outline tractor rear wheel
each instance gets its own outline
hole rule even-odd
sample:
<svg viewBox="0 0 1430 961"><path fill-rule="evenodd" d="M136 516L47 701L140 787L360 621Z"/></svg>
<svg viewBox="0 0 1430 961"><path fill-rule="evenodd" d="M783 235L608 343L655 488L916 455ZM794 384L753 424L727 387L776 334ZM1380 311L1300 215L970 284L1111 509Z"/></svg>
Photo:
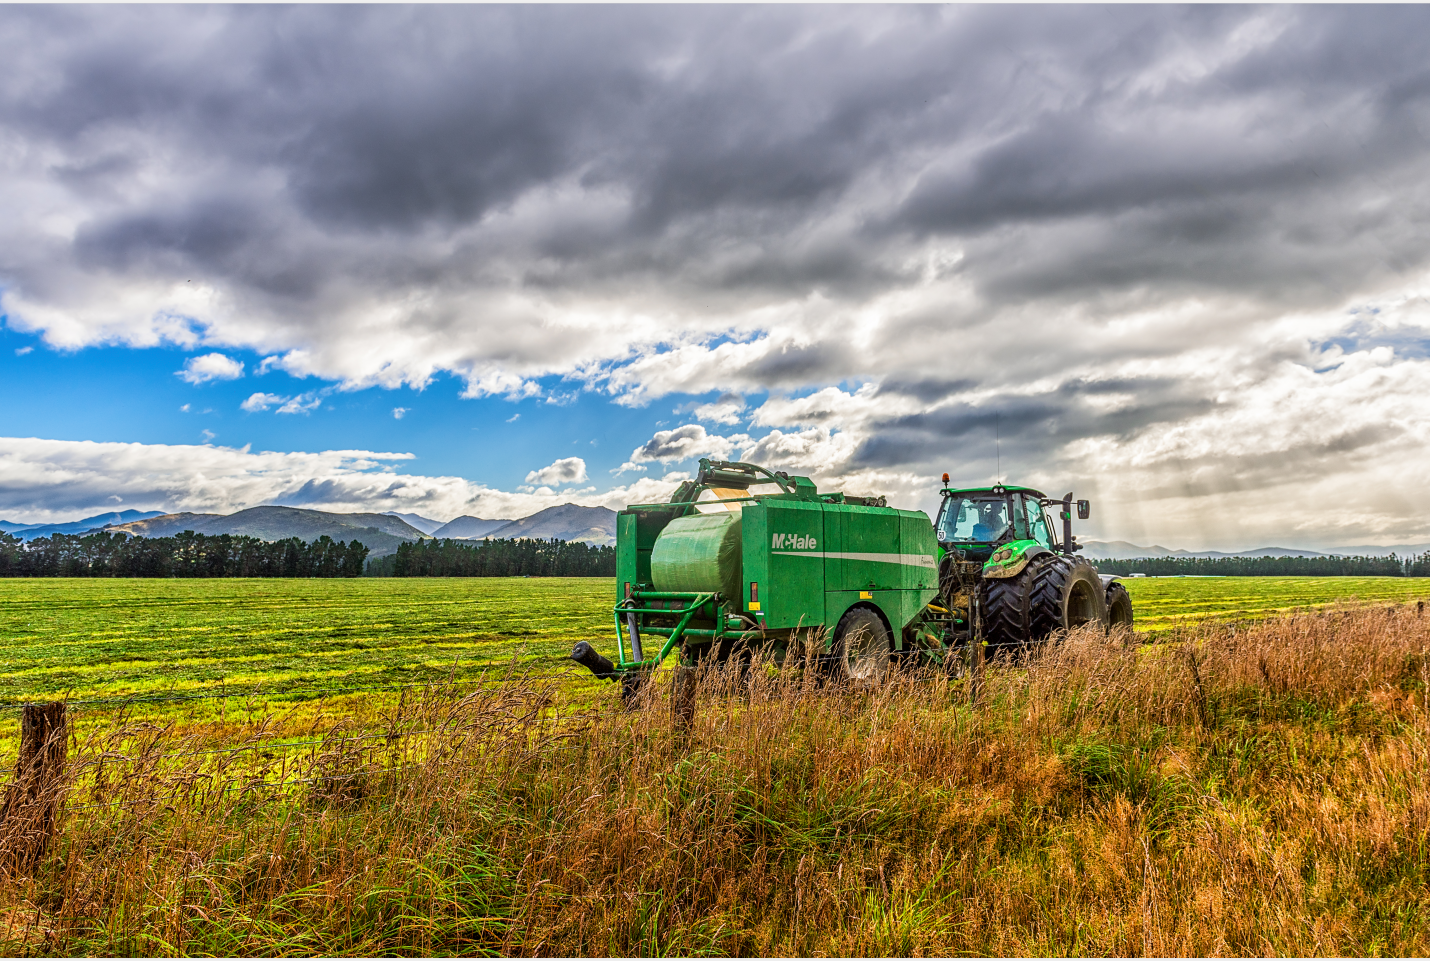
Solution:
<svg viewBox="0 0 1430 961"><path fill-rule="evenodd" d="M1034 582L1032 603L1034 635L1038 641L1057 631L1066 631L1091 622L1106 624L1107 616L1104 588L1095 567L1080 558L1057 557L1038 567Z"/></svg>
<svg viewBox="0 0 1430 961"><path fill-rule="evenodd" d="M870 608L856 606L845 614L836 628L833 655L835 673L838 678L863 686L877 686L887 677L891 663L892 637L880 616Z"/></svg>
<svg viewBox="0 0 1430 961"><path fill-rule="evenodd" d="M1124 585L1119 582L1113 581L1107 585L1105 593L1105 601L1107 612L1107 622L1109 630L1124 626L1128 629L1132 629L1134 618L1132 605L1130 597Z"/></svg>
<svg viewBox="0 0 1430 961"><path fill-rule="evenodd" d="M983 585L984 631L990 654L1022 648L1042 641L1057 631L1065 631L1092 621L1107 623L1107 610L1103 587L1095 568L1080 558L1044 555L1033 559L1019 575L1011 578L986 580Z"/></svg>

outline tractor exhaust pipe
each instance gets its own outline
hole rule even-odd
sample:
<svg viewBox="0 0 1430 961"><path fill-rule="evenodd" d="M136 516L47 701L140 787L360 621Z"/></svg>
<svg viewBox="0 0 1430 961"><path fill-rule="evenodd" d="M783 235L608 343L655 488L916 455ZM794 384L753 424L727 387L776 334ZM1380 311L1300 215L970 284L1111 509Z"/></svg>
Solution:
<svg viewBox="0 0 1430 961"><path fill-rule="evenodd" d="M1068 492L1062 500L1061 504L1062 508L1060 513L1063 529L1063 549L1065 553L1071 553L1073 537L1071 519L1073 492Z"/></svg>
<svg viewBox="0 0 1430 961"><path fill-rule="evenodd" d="M618 675L615 665L608 659L599 654L587 641L581 641L576 644L570 658L590 670L597 679L606 680L614 680Z"/></svg>

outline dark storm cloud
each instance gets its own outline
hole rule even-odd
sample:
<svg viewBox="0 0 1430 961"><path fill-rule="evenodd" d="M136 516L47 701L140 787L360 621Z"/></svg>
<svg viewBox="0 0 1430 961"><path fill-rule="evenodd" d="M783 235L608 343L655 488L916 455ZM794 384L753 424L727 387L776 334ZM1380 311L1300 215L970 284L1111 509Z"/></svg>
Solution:
<svg viewBox="0 0 1430 961"><path fill-rule="evenodd" d="M339 481L329 479L320 481L316 480L308 480L296 489L284 492L275 500L283 506L299 506L331 502L339 499L343 488Z"/></svg>
<svg viewBox="0 0 1430 961"><path fill-rule="evenodd" d="M924 402L933 401L974 388L978 382L970 378L921 378L913 379L896 376L885 379L879 386L877 394L892 396L909 396Z"/></svg>
<svg viewBox="0 0 1430 961"><path fill-rule="evenodd" d="M1165 480L1159 485L1148 487L1144 493L1147 499L1182 496L1204 496L1260 489L1298 483L1304 479L1324 476L1347 458L1359 456L1369 450L1394 444L1406 437L1406 429L1402 425L1384 424L1337 432L1290 450L1243 453L1234 456L1169 462ZM1319 508L1325 511L1339 505L1322 503Z"/></svg>
<svg viewBox="0 0 1430 961"><path fill-rule="evenodd" d="M1211 410L1216 402L1194 394L1186 384L1166 379L1115 378L1097 381L1073 378L1046 392L1030 395L1006 395L974 405L954 403L927 412L874 421L852 456L851 465L861 467L920 465L932 455L959 454L971 451L980 456L998 440L1009 462L1037 463L1062 446L1088 437L1132 438L1147 430L1172 424ZM1111 407L1097 403L1098 397L1132 397ZM917 397L923 385L913 385L905 391Z"/></svg>
<svg viewBox="0 0 1430 961"><path fill-rule="evenodd" d="M162 149L199 171L197 187L177 192L164 211L118 204L89 218L75 248L83 264L117 267L145 257L191 261L235 284L305 296L249 252L296 218L325 233L453 232L508 208L533 189L567 181L627 196L629 209L601 229L539 231L534 279L546 284L581 283L595 264L637 276L657 268L698 289L780 291L898 287L902 274L880 262L896 239L938 235L966 239L977 283L1001 300L1155 282L1245 288L1301 285L1307 272L1333 286L1376 259L1398 268L1421 259L1404 230L1369 256L1341 237L1286 237L1287 231L1337 211L1336 185L1402 178L1424 158L1428 74L1418 46L1430 25L1425 9L1079 8L144 8L9 8L0 19L8 50L30 49L4 79L0 121L29 140L70 154L53 175L88 192L122 184L144 153ZM1050 255L1017 228L1082 222L1081 241ZM792 242L827 218L848 213L848 221L814 253ZM255 207L251 180L278 178L290 210ZM706 260L737 237L760 252L713 269ZM1269 38L1230 58L1227 44L1261 20ZM308 270L337 277L363 267L332 252ZM1425 214L1421 198L1399 217ZM876 208L856 210L868 190Z"/></svg>

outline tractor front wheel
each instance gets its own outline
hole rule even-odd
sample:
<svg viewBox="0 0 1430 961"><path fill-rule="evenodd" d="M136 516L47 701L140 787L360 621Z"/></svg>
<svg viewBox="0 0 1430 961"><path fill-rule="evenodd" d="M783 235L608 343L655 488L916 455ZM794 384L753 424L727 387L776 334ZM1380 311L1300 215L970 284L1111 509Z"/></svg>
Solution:
<svg viewBox="0 0 1430 961"><path fill-rule="evenodd" d="M1134 618L1131 599L1125 587L1119 582L1113 581L1107 585L1105 593L1105 600L1107 612L1107 624L1110 631L1120 627L1125 627L1132 630Z"/></svg>
<svg viewBox="0 0 1430 961"><path fill-rule="evenodd" d="M876 612L868 608L856 607L847 612L837 625L833 651L835 672L838 677L860 686L872 687L881 684L888 675L891 662L892 639L887 627Z"/></svg>

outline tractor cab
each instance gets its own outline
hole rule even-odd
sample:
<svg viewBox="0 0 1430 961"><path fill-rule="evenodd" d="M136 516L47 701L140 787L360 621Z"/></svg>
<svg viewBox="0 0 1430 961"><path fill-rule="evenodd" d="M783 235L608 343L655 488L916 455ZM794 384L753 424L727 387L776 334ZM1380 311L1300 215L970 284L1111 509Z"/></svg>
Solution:
<svg viewBox="0 0 1430 961"><path fill-rule="evenodd" d="M996 485L991 488L953 490L946 489L936 525L939 544L946 551L957 551L965 560L986 561L999 546L1012 541L1033 540L1052 550L1059 549L1044 511L1048 498L1041 492L1027 488Z"/></svg>

